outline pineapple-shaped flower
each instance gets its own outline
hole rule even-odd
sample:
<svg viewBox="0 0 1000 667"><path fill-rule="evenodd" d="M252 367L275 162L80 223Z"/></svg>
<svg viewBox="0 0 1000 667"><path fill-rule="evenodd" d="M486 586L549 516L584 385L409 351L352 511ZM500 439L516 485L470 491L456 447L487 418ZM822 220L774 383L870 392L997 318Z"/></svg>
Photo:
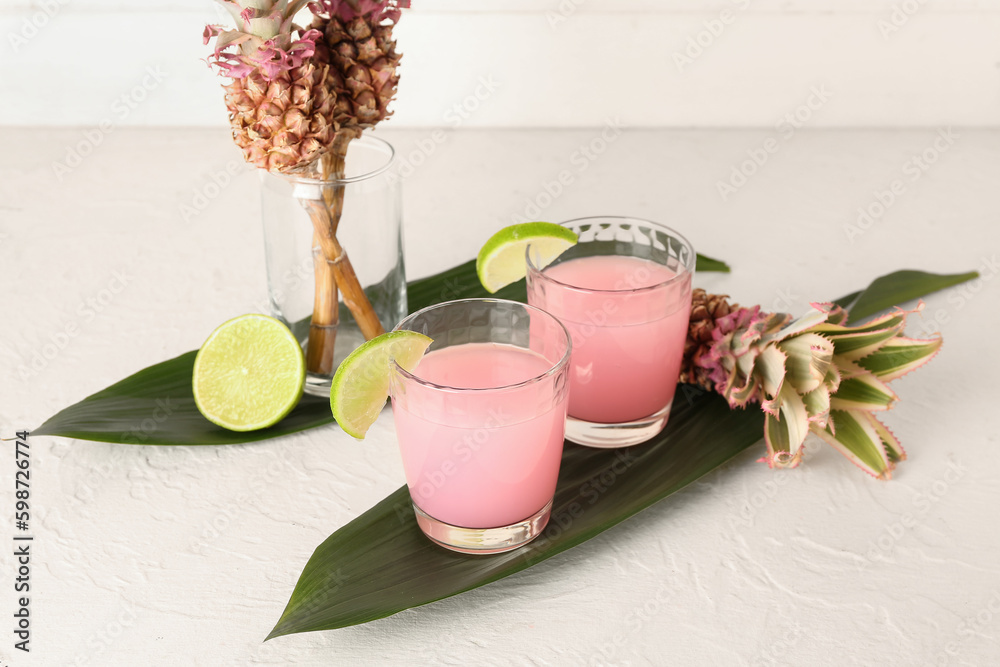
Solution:
<svg viewBox="0 0 1000 667"><path fill-rule="evenodd" d="M248 162L270 171L287 172L310 164L326 150L333 141L337 128L335 120L336 96L326 65L315 62L316 43L323 35L315 30L303 31L292 24L294 15L306 5L307 0L217 0L233 15L237 29L226 30L216 25L207 26L204 33L205 44L213 37L217 38L211 63L219 68L220 74L234 79L226 88L225 98L234 138Z"/></svg>
<svg viewBox="0 0 1000 667"><path fill-rule="evenodd" d="M410 7L410 0L317 0L309 5L316 17L310 28L322 32L323 37L317 44L316 60L330 63L330 74L337 97L335 119L344 132L355 136L389 116L388 105L395 96L399 78L397 70L401 56L396 50L392 30L400 16L400 9Z"/></svg>
<svg viewBox="0 0 1000 667"><path fill-rule="evenodd" d="M896 463L906 456L895 436L874 415L891 408L898 398L887 383L924 364L940 349L941 339L919 340L902 336L908 312L899 309L858 326L847 326L847 312L833 304L814 304L807 314L793 322L790 315L762 313L759 307L745 308L729 304L724 296L695 289L682 380L720 393L734 409L757 401L765 413L766 462L772 467L794 467L801 461L806 434L813 432L871 475L888 480Z"/></svg>
<svg viewBox="0 0 1000 667"><path fill-rule="evenodd" d="M385 330L361 285L351 261L336 235L344 206L345 189L334 184L344 178L349 143L389 115L388 105L394 96L399 78L396 71L400 58L391 32L407 0L217 0L233 15L237 28L230 30L214 25L205 27L205 44L217 37L212 63L234 81L224 89L234 138L248 162L269 171L290 172L322 182L322 186L298 198L313 224L315 288L307 351L308 371L322 375L332 375L340 299L348 307L363 335L370 340ZM316 17L311 28L305 31L292 23L295 15L307 5Z"/></svg>

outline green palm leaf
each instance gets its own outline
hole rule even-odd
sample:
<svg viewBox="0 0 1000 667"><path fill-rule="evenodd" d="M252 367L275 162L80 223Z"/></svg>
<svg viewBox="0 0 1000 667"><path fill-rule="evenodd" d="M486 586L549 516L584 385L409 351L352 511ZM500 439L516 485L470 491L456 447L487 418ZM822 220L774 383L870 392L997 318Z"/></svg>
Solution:
<svg viewBox="0 0 1000 667"><path fill-rule="evenodd" d="M758 409L730 410L723 399L683 386L675 402L668 428L649 442L618 453L566 445L550 526L542 537L519 551L493 556L466 556L442 550L425 539L415 525L405 486L328 538L309 560L285 610L270 636L342 627L373 620L493 582L586 541L699 478L761 439L764 415ZM327 400L307 396L287 418L270 429L246 433L227 432L206 421L195 408L190 388L194 351L140 371L49 418L34 434L133 444L223 444L261 440L332 423ZM474 261L408 285L411 311L439 301L487 295L475 277ZM881 280L844 301L893 304L955 284L955 277L909 272L917 283ZM882 424L852 422L858 432L874 429L875 438L858 438L862 457L875 470L886 458L902 458L902 450ZM891 358L891 347L883 357L867 357L890 374L909 367L914 358ZM524 300L524 282L507 287L497 297ZM698 270L729 270L722 262L699 257ZM876 439L886 446L881 457L873 445Z"/></svg>
<svg viewBox="0 0 1000 667"><path fill-rule="evenodd" d="M170 445L219 445L252 442L289 434L334 422L328 399L304 395L294 410L275 426L257 431L243 432L229 431L210 422L201 415L195 404L191 388L195 350L147 368L59 412L33 431L31 435L58 435L77 439L127 444Z"/></svg>
<svg viewBox="0 0 1000 667"><path fill-rule="evenodd" d="M618 453L566 444L554 505L552 522L542 537L519 550L494 556L468 556L446 551L425 539L414 521L405 486L329 537L318 547L306 565L282 615L268 638L295 633L340 628L374 620L494 582L583 542L685 486L761 439L763 413L756 409L732 410L717 396L708 396L682 385L666 430L645 444L621 451L633 461L619 473L614 470ZM837 430L817 428L823 437L869 473L881 476L904 453L888 429L862 411L833 411ZM774 451L790 451L808 416L800 398L779 421L768 415ZM868 300L895 302L896 292L907 299L922 296L905 283L877 281L858 295ZM949 275L934 281L933 274L921 274L921 288L931 292L951 284ZM789 431L793 419L796 430L794 437ZM775 357L771 362L782 366L783 360ZM780 391L773 381L771 391ZM832 365L827 372L838 373Z"/></svg>
<svg viewBox="0 0 1000 667"><path fill-rule="evenodd" d="M127 444L162 445L218 445L254 442L334 423L328 399L306 395L289 415L275 426L257 431L240 433L228 431L209 422L197 409L192 395L191 382L195 350L145 369L57 413L32 432L36 435L53 435L85 440ZM491 296L521 301L526 301L525 284L522 280L490 296L478 281L473 260L447 271L408 283L408 306L411 312L431 304L454 299ZM729 271L729 267L722 261L697 255L697 271Z"/></svg>
<svg viewBox="0 0 1000 667"><path fill-rule="evenodd" d="M850 313L849 323L864 319L893 307L929 294L973 279L980 275L975 271L958 274L937 274L913 270L901 270L882 276L877 279L855 299L848 309Z"/></svg>
<svg viewBox="0 0 1000 667"><path fill-rule="evenodd" d="M721 397L690 390L678 392L667 429L644 445L613 451L566 444L550 524L541 537L519 550L493 556L472 556L455 553L434 545L423 536L414 519L406 487L400 489L322 542L308 562L282 615L268 638L300 632L339 628L375 620L415 606L426 604L500 579L556 555L595 536L701 477L759 440L764 418L759 410L731 410Z"/></svg>

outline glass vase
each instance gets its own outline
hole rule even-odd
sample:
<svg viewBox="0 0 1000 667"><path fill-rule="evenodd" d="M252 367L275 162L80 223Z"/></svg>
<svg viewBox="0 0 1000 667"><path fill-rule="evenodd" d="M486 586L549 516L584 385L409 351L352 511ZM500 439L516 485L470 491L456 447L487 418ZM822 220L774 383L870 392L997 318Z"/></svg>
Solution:
<svg viewBox="0 0 1000 667"><path fill-rule="evenodd" d="M405 274L402 247L401 190L398 176L391 169L395 150L382 139L366 136L350 142L341 170L335 176L284 175L262 172L262 213L270 314L287 324L302 344L307 358L306 393L328 396L332 378L338 364L363 342L384 330L391 330L406 314L407 306Z"/></svg>

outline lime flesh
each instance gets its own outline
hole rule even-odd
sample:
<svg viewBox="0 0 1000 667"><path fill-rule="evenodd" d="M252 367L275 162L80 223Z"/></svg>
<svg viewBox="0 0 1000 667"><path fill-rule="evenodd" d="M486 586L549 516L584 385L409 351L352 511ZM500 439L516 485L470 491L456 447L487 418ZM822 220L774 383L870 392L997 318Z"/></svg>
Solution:
<svg viewBox="0 0 1000 667"><path fill-rule="evenodd" d="M233 431L251 431L274 425L291 411L302 396L305 377L305 360L301 346L287 327L275 318L250 313L225 322L214 331L202 346L195 359L192 384L195 403L203 415L213 423Z"/></svg>
<svg viewBox="0 0 1000 667"><path fill-rule="evenodd" d="M362 439L379 415L389 395L390 380L393 369L393 361L406 371L413 370L433 340L424 335L413 331L401 330L386 333L366 342L349 355L339 366L333 380L330 399L333 416L344 431L355 438Z"/></svg>
<svg viewBox="0 0 1000 667"><path fill-rule="evenodd" d="M544 268L566 250L577 243L577 235L569 229L557 224L545 222L529 222L506 227L495 234L484 244L477 257L477 274L481 282L488 292L494 293L503 287L524 278L527 273L525 254L528 246L532 246L532 257L539 268Z"/></svg>

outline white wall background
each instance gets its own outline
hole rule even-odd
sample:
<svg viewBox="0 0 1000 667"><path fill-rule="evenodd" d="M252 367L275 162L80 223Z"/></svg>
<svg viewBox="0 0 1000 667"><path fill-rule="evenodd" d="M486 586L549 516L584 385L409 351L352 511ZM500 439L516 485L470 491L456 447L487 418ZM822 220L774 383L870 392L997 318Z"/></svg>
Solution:
<svg viewBox="0 0 1000 667"><path fill-rule="evenodd" d="M416 0L399 25L398 39L405 58L394 126L543 127L596 127L616 117L623 125L672 127L773 126L795 111L812 127L965 125L997 126L1000 113L1000 0ZM228 16L210 0L0 0L0 125L90 125L217 126L226 123L219 82L202 61L208 52L200 37L204 22L228 22ZM814 89L826 92L803 110Z"/></svg>

